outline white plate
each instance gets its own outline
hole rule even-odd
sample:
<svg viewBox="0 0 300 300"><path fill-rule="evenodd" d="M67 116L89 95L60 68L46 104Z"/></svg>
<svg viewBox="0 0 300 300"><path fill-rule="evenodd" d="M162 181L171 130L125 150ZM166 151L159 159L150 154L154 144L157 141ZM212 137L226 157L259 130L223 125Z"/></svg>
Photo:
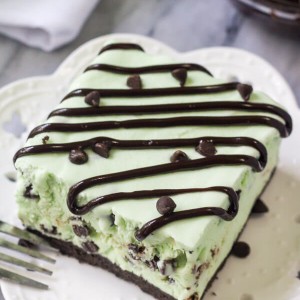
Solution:
<svg viewBox="0 0 300 300"><path fill-rule="evenodd" d="M160 42L142 36L117 34L105 36L86 43L70 55L52 76L31 78L12 83L0 90L0 182L1 190L0 203L1 207L0 218L19 225L16 215L16 205L13 196L15 185L6 179L5 174L13 171L12 157L16 150L23 144L28 131L42 119L59 101L65 93L69 83L95 56L106 41L116 41L136 42L142 45L147 52L167 54L180 60L200 63L212 71L216 77L227 78L234 76L244 82L250 81L256 89L263 90L286 106L293 115L295 126L292 136L284 141L276 174L263 197L270 209L269 213L258 218L251 217L242 238L251 245L252 253L248 258L243 260L231 257L207 294L205 300L292 300L300 299L300 280L295 277L300 269L300 203L299 199L300 185L300 139L300 113L293 95L286 82L276 70L262 59L245 51L229 48L209 48L186 53L178 53ZM3 281L1 287L6 300L62 300L66 299L79 300L83 299L96 300L149 300L153 298L145 294L133 285L117 278L106 271L83 264L79 264L76 260L58 255L56 264L53 268L54 274L51 278L33 273L27 274L50 285L50 291L43 292L11 284ZM19 138L7 132L13 128L21 134L20 121L27 129ZM212 295L213 291L218 297Z"/></svg>

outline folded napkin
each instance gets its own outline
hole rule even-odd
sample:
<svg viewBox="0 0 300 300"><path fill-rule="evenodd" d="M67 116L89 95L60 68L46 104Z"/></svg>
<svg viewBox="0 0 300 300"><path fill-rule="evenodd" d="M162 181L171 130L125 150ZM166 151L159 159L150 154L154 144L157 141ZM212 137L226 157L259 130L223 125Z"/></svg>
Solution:
<svg viewBox="0 0 300 300"><path fill-rule="evenodd" d="M16 39L30 46L37 47L47 51L53 50L69 42L77 36L84 23L99 0L0 0L0 33Z"/></svg>

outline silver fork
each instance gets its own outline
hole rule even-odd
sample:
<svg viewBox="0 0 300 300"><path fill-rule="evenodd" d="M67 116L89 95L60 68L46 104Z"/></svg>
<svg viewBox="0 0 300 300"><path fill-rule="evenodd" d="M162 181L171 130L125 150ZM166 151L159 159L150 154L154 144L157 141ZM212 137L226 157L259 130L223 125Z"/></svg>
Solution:
<svg viewBox="0 0 300 300"><path fill-rule="evenodd" d="M11 225L0 220L0 232L29 242L35 245L42 245L47 247L47 248L51 247L46 241L39 237L31 233ZM40 289L48 289L48 286L44 284L29 278L8 270L0 266L0 279L8 280L19 284L29 286ZM27 248L16 244L6 240L0 237L0 247L9 249L47 262L54 264L55 260L43 254L36 250ZM52 271L38 266L20 259L0 252L0 261L20 267L22 267L30 271L35 271L49 275L52 275Z"/></svg>

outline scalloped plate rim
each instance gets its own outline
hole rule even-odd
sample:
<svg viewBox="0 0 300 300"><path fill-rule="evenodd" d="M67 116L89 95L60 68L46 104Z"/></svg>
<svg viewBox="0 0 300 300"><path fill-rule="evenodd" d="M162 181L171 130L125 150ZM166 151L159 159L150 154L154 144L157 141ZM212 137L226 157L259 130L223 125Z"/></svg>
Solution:
<svg viewBox="0 0 300 300"><path fill-rule="evenodd" d="M266 60L255 54L246 50L232 47L210 47L183 52L178 51L168 46L164 43L156 40L152 38L135 34L108 34L91 40L85 43L70 53L52 74L46 75L28 77L24 79L17 80L4 86L0 90L0 95L5 92L12 89L16 86L28 82L34 82L62 76L64 72L69 72L68 63L74 59L87 49L95 44L98 44L110 40L118 40L135 39L140 40L143 44L143 41L157 45L164 48L163 52L166 51L173 56L179 57L190 56L194 56L195 58L203 53L210 51L222 52L226 51L230 53L240 54L246 55L256 60L260 64L264 64L268 69L272 71L272 74L276 75L281 82L285 85L285 89L288 94L288 101L283 101L286 106L291 109L299 109L295 95L284 77ZM0 103L0 107L2 107L1 102Z"/></svg>

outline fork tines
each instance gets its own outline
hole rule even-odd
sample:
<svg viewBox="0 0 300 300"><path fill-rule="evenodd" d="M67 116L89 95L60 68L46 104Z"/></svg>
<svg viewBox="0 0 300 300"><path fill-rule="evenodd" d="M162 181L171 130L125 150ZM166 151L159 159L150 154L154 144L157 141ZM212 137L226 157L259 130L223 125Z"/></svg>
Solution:
<svg viewBox="0 0 300 300"><path fill-rule="evenodd" d="M35 245L42 245L50 248L50 244L43 239L31 233L11 225L0 220L0 232L6 234L10 235L15 237L29 242ZM4 279L20 284L30 286L35 288L44 289L48 289L48 286L44 284L16 273L8 270L4 268L0 267L0 279ZM43 260L49 263L55 263L54 259L47 256L34 249L30 249L26 247L19 245L13 243L4 239L0 238L0 247L19 252L20 253L25 254L31 257ZM30 271L36 271L48 275L52 275L52 271L49 270L15 257L2 253L0 253L0 261L20 267L22 267Z"/></svg>

